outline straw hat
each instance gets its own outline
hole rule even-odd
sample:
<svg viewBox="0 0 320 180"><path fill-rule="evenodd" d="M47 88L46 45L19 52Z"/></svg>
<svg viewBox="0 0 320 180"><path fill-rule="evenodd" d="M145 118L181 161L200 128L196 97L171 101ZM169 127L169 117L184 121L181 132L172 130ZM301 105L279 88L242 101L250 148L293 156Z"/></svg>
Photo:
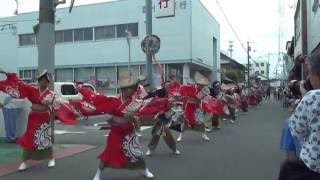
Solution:
<svg viewBox="0 0 320 180"><path fill-rule="evenodd" d="M127 88L137 85L137 83L141 80L138 78L133 76L132 73L126 72L124 72L119 75L118 86L120 89Z"/></svg>
<svg viewBox="0 0 320 180"><path fill-rule="evenodd" d="M196 84L202 85L206 86L209 85L209 81L205 76L200 73L201 72L196 71L194 76L194 80Z"/></svg>
<svg viewBox="0 0 320 180"><path fill-rule="evenodd" d="M49 81L50 81L50 79L49 74L47 69L42 70L41 73L40 71L36 77L37 80L39 80L44 77Z"/></svg>

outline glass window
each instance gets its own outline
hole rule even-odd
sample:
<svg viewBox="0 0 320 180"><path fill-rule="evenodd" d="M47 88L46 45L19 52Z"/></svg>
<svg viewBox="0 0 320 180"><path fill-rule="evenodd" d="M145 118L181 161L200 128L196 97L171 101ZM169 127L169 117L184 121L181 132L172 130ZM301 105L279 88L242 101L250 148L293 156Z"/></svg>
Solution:
<svg viewBox="0 0 320 180"><path fill-rule="evenodd" d="M139 66L137 65L133 65L132 67L131 65L131 70L132 74L134 77L138 77L139 75ZM128 72L128 66L120 66L122 67L118 67L118 78L122 73L127 72Z"/></svg>
<svg viewBox="0 0 320 180"><path fill-rule="evenodd" d="M179 81L179 82L183 82L182 66L178 65L168 65L168 69L167 67L168 70L166 76L167 74L168 80L170 76L171 77ZM185 79L186 82L188 82L191 80L189 79ZM192 77L193 77L193 75L189 76Z"/></svg>
<svg viewBox="0 0 320 180"><path fill-rule="evenodd" d="M35 45L36 43L36 38L35 34L21 34L23 35L19 35L19 44L20 46Z"/></svg>
<svg viewBox="0 0 320 180"><path fill-rule="evenodd" d="M74 41L84 41L93 40L93 29L91 28L84 28L80 29L75 29L74 32Z"/></svg>
<svg viewBox="0 0 320 180"><path fill-rule="evenodd" d="M125 31L126 31L128 27L127 28L127 24L121 24L123 25L119 25L115 26L117 27L117 36L118 38L125 37L126 37L126 35Z"/></svg>
<svg viewBox="0 0 320 180"><path fill-rule="evenodd" d="M56 43L71 42L73 42L73 30L65 30L61 31L56 31L55 35L55 39Z"/></svg>
<svg viewBox="0 0 320 180"><path fill-rule="evenodd" d="M71 82L75 81L73 79L73 69L71 68L68 68L64 69L57 69L56 72L56 81L59 82Z"/></svg>
<svg viewBox="0 0 320 180"><path fill-rule="evenodd" d="M55 41L56 43L60 43L64 42L63 37L63 31L56 31L55 34Z"/></svg>
<svg viewBox="0 0 320 180"><path fill-rule="evenodd" d="M261 74L264 74L264 71L262 69Z"/></svg>
<svg viewBox="0 0 320 180"><path fill-rule="evenodd" d="M259 65L260 64L256 63L256 67L259 67Z"/></svg>
<svg viewBox="0 0 320 180"><path fill-rule="evenodd" d="M85 28L84 31L84 40L88 41L89 40L93 40L93 28Z"/></svg>
<svg viewBox="0 0 320 180"><path fill-rule="evenodd" d="M97 78L97 88L100 90L115 89L116 87L116 74L115 67L98 67L100 68L96 68Z"/></svg>
<svg viewBox="0 0 320 180"><path fill-rule="evenodd" d="M95 85L94 82L95 84L95 79L94 68L89 68L90 67L86 68L79 68L75 69L75 81L83 82L85 83L89 83L93 85Z"/></svg>
<svg viewBox="0 0 320 180"><path fill-rule="evenodd" d="M118 38L125 37L126 37L126 30L129 30L132 34L133 38L134 37L138 36L138 23L132 23L128 24L124 24L118 25L116 26L117 30L117 36Z"/></svg>
<svg viewBox="0 0 320 180"><path fill-rule="evenodd" d="M32 70L25 70L24 73L23 78L26 79L32 79Z"/></svg>
<svg viewBox="0 0 320 180"><path fill-rule="evenodd" d="M128 29L132 34L133 37L137 37L138 35L138 23L132 23L128 25Z"/></svg>
<svg viewBox="0 0 320 180"><path fill-rule="evenodd" d="M144 75L145 77L146 73L146 65L140 65L140 75Z"/></svg>
<svg viewBox="0 0 320 180"><path fill-rule="evenodd" d="M265 66L264 65L264 63L261 63L261 67Z"/></svg>
<svg viewBox="0 0 320 180"><path fill-rule="evenodd" d="M77 95L78 93L78 92L75 87L74 85L70 84L65 84L61 86L61 91L62 95Z"/></svg>
<svg viewBox="0 0 320 180"><path fill-rule="evenodd" d="M95 39L97 40L104 39L108 39L115 38L116 36L115 30L115 26L105 26L103 27L96 27L95 30Z"/></svg>
<svg viewBox="0 0 320 180"><path fill-rule="evenodd" d="M63 32L64 36L64 42L73 42L73 30L67 30L63 31L64 33Z"/></svg>
<svg viewBox="0 0 320 180"><path fill-rule="evenodd" d="M83 30L81 29L78 29L74 30L74 41L83 41Z"/></svg>
<svg viewBox="0 0 320 180"><path fill-rule="evenodd" d="M20 70L19 73L19 77L22 78L23 78L23 70Z"/></svg>

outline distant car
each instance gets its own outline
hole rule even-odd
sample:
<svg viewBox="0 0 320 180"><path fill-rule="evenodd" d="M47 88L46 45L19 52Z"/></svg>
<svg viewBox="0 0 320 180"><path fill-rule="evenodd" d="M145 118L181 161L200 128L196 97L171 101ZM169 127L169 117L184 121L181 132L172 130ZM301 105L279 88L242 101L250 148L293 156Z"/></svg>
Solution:
<svg viewBox="0 0 320 180"><path fill-rule="evenodd" d="M59 95L62 99L69 100L82 99L82 95L79 92L76 87L76 84L72 82L55 82L54 85L54 90L57 95ZM91 89L92 91L96 91L95 87L93 85L85 83L82 83L84 84L80 84L84 87Z"/></svg>

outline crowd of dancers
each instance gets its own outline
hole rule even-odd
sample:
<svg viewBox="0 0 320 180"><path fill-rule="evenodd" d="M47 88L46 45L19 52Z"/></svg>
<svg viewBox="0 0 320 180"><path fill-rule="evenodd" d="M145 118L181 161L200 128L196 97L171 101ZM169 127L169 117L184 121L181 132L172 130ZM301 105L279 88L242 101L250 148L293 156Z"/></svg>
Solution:
<svg viewBox="0 0 320 180"><path fill-rule="evenodd" d="M147 178L153 178L154 176L147 167L143 155L153 155L161 136L175 155L182 153L177 149L176 143L183 141L183 134L188 130L197 131L201 139L207 142L211 140L206 134L214 128L220 129L219 119L229 120L233 124L236 120L237 112L248 112L248 107L260 105L265 94L262 85L254 84L249 87L231 80L226 79L209 84L209 80L199 72L195 72L192 84L182 84L173 78L167 81L163 81L157 90L148 92L148 85L143 77L135 77L130 73L122 73L119 78L118 84L120 91L120 96L111 96L93 91L79 84L77 88L84 98L80 100L64 101L53 92L47 89L52 79L47 71L41 72L38 77L38 86L28 84L19 79L16 74L0 71L7 76L6 80L0 82L0 90L15 98L21 99L26 98L32 103L31 111L28 118L28 123L26 131L16 142L23 148L22 162L18 168L22 171L28 168L27 160L49 160L48 167L55 167L55 161L52 148L53 134L51 130L52 119L57 119L67 124L76 124L78 115L89 116L107 114L113 117L108 121L111 127L105 148L98 156L99 166L93 180L100 180L102 169L107 168L141 170L143 175ZM142 151L137 134L138 124L143 124L146 118L153 119L152 135L146 154ZM180 132L176 140L172 134L172 130Z"/></svg>

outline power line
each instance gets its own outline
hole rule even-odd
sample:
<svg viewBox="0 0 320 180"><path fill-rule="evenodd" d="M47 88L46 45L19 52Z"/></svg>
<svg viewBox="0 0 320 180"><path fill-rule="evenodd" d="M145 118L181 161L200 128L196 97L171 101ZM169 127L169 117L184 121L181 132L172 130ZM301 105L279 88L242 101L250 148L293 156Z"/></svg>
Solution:
<svg viewBox="0 0 320 180"><path fill-rule="evenodd" d="M225 18L227 22L234 34L241 45L242 49L247 53L247 50L242 42L239 37L231 23L228 18L223 9L218 0L216 0L216 4L217 3L220 10ZM252 61L254 62L252 63L258 63L254 60L253 59L250 55L249 59ZM258 67L260 71L262 70L260 69L262 68ZM250 69L247 70L250 71Z"/></svg>

